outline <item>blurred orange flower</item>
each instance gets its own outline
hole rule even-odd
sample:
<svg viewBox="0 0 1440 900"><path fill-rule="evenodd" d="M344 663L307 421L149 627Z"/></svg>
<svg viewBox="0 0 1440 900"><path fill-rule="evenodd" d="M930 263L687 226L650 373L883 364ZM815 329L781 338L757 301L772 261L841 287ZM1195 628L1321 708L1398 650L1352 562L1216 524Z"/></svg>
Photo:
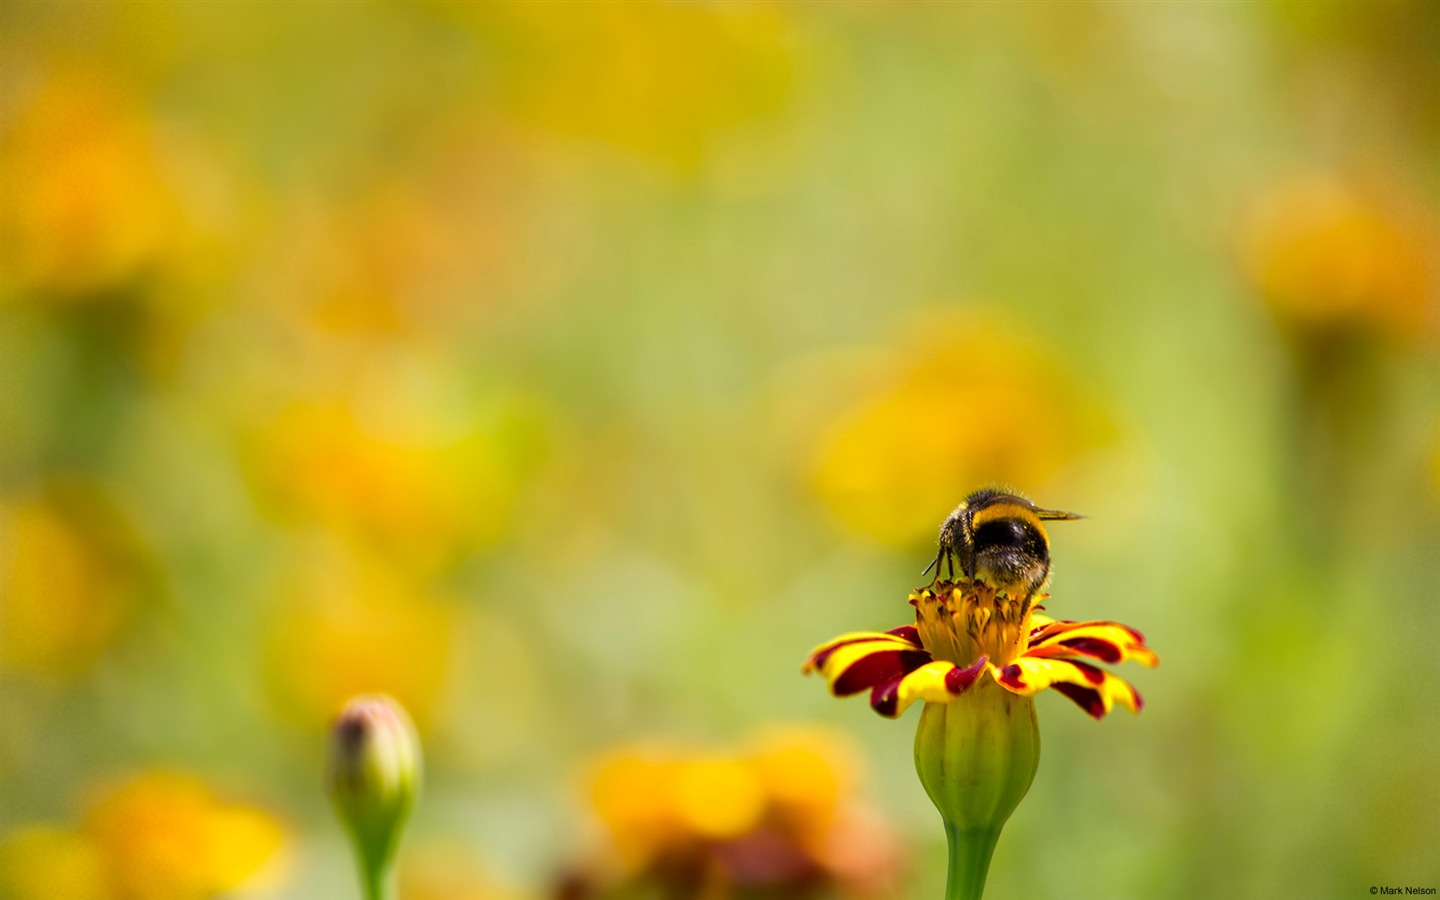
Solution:
<svg viewBox="0 0 1440 900"><path fill-rule="evenodd" d="M251 877L280 848L284 834L278 822L257 808L223 802L204 783L189 777L164 773L150 773L131 779L98 796L86 815L85 829L93 836L107 862L119 896L139 900L161 900L206 897L238 886Z"/></svg>
<svg viewBox="0 0 1440 900"><path fill-rule="evenodd" d="M158 259L184 226L174 194L162 176L151 126L139 104L111 77L80 71L55 73L22 99L0 151L0 231L5 262L22 283L62 295L81 295L119 283Z"/></svg>
<svg viewBox="0 0 1440 900"><path fill-rule="evenodd" d="M830 735L793 730L760 740L747 752L737 754L640 747L623 749L598 762L591 780L591 804L606 833L601 863L572 874L561 893L606 896L608 890L667 887L679 896L742 897L753 891L786 891L786 896L801 896L816 890L838 890L843 896L886 895L899 868L899 851L892 837L853 797L853 765L846 748Z"/></svg>
<svg viewBox="0 0 1440 900"><path fill-rule="evenodd" d="M1440 247L1440 238L1421 221L1404 215L1358 185L1330 175L1309 174L1281 181L1259 198L1252 212L1243 253L1251 277L1280 324L1305 332L1362 329L1402 338L1433 323L1437 271L1433 262Z"/></svg>
<svg viewBox="0 0 1440 900"><path fill-rule="evenodd" d="M153 772L135 776L95 795L79 828L26 827L11 833L0 846L0 883L15 900L37 900L62 897L68 900L200 900L244 885L276 854L285 839L282 827L273 817L257 808L221 801L201 780L170 773Z"/></svg>
<svg viewBox="0 0 1440 900"><path fill-rule="evenodd" d="M114 507L97 490L77 485L56 483L40 493L0 505L0 533L6 535L0 553L0 668L53 676L70 676L87 669L118 638L134 611L141 582L141 551L133 532Z"/></svg>
<svg viewBox="0 0 1440 900"><path fill-rule="evenodd" d="M333 334L436 334L476 319L496 304L499 284L508 277L516 229L513 211L494 184L515 173L494 169L514 163L486 143L474 148L467 143L464 150L442 155L414 177L387 177L360 197L314 215L304 216L282 250L287 261L277 263L265 277L275 279L271 294L301 308L308 324ZM291 258L301 267L297 272L287 271ZM304 251L297 256L293 248L297 243Z"/></svg>
<svg viewBox="0 0 1440 900"><path fill-rule="evenodd" d="M885 351L867 382L822 431L812 458L812 486L830 510L851 529L899 545L928 536L949 505L976 484L1039 484L1110 438L1113 426L1097 405L1084 397L1040 348L984 324L942 317L922 323L902 345Z"/></svg>

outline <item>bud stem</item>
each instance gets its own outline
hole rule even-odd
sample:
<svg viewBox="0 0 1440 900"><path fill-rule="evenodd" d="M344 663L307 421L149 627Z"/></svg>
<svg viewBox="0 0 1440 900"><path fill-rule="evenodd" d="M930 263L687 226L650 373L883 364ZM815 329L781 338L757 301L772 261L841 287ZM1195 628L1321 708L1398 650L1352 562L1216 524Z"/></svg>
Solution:
<svg viewBox="0 0 1440 900"><path fill-rule="evenodd" d="M1000 829L962 829L947 820L945 826L949 856L946 893L945 900L981 900L991 859L1000 835Z"/></svg>
<svg viewBox="0 0 1440 900"><path fill-rule="evenodd" d="M364 900L392 900L396 895L393 862L388 860L378 865L372 865L362 858L360 863Z"/></svg>

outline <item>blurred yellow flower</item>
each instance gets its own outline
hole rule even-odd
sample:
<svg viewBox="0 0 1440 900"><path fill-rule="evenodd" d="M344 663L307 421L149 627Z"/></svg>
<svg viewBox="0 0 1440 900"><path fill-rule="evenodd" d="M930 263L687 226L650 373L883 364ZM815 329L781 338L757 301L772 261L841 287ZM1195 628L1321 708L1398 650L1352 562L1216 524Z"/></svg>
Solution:
<svg viewBox="0 0 1440 900"><path fill-rule="evenodd" d="M824 429L813 453L811 478L815 491L835 515L849 527L889 543L902 544L928 537L945 507L975 484L998 483L1040 484L1086 452L1096 449L1110 437L1112 426L1096 405L1079 393L1040 348L985 325L942 317L921 323L908 341L886 354L869 382Z"/></svg>
<svg viewBox="0 0 1440 900"><path fill-rule="evenodd" d="M488 421L446 422L399 398L388 401L373 396L366 398L367 407L333 398L294 402L252 436L253 469L260 490L285 513L318 522L348 536L369 539L375 546L419 562L441 561L463 545L484 545L502 538L509 526L524 470L535 463L538 427L517 402ZM378 415L371 408L389 403Z"/></svg>
<svg viewBox="0 0 1440 900"><path fill-rule="evenodd" d="M738 760L700 758L683 762L672 770L670 792L679 824L701 838L725 839L735 837L753 828L758 822L765 809L764 787L749 766Z"/></svg>
<svg viewBox="0 0 1440 900"><path fill-rule="evenodd" d="M597 3L558 8L541 4L494 4L477 7L478 25L498 46L513 113L520 119L560 133L598 139L687 170L700 162L712 137L746 121L776 112L787 97L792 77L790 35L782 11L757 5Z"/></svg>
<svg viewBox="0 0 1440 900"><path fill-rule="evenodd" d="M749 890L783 890L829 882L844 895L883 886L898 868L899 856L888 833L851 798L851 760L845 747L827 733L793 730L765 737L741 754L659 747L623 748L599 762L592 774L590 800L605 832L604 864L572 874L572 889L583 883L593 890L672 886L687 896L744 897ZM864 832L867 852L856 852L856 835Z"/></svg>
<svg viewBox="0 0 1440 900"><path fill-rule="evenodd" d="M158 772L141 775L100 794L90 807L84 823L106 859L118 896L130 900L185 900L205 897L240 886L280 849L284 831L275 819L256 808L223 802L204 783L186 776Z"/></svg>
<svg viewBox="0 0 1440 900"><path fill-rule="evenodd" d="M433 593L409 574L347 548L330 547L314 554L287 577L266 644L270 686L285 710L303 722L322 727L345 700L357 695L379 693L391 695L409 711L422 732L431 721L451 671L453 637L458 612L450 599Z"/></svg>
<svg viewBox="0 0 1440 900"><path fill-rule="evenodd" d="M1244 258L1250 275L1274 315L1284 325L1308 332L1362 328L1403 338L1434 322L1430 321L1437 273L1433 261L1440 246L1438 235L1353 184L1331 175L1300 175L1276 184L1255 203L1245 237Z"/></svg>
<svg viewBox="0 0 1440 900"><path fill-rule="evenodd" d="M28 826L8 835L0 846L0 885L11 900L202 900L244 885L275 855L283 843L284 831L274 818L257 808L222 801L201 781L177 774L154 772L138 775L96 794L79 828Z"/></svg>
<svg viewBox="0 0 1440 900"><path fill-rule="evenodd" d="M634 867L642 867L671 847L694 839L731 839L755 827L765 811L764 785L751 768L739 759L651 753L641 750L623 752L601 765L594 778L591 797L594 809L608 828L620 855Z"/></svg>
<svg viewBox="0 0 1440 900"><path fill-rule="evenodd" d="M784 829L793 833L809 848L818 852L822 850L825 839L832 831L845 801L854 787L854 763L845 747L832 738L817 732L794 731L768 737L757 746L751 763L769 801L772 814L783 823Z"/></svg>
<svg viewBox="0 0 1440 900"><path fill-rule="evenodd" d="M119 283L159 258L183 224L173 192L163 179L157 163L152 127L137 102L126 95L114 76L72 70L54 74L21 99L0 151L0 237L4 262L21 283L60 295L83 295Z"/></svg>
<svg viewBox="0 0 1440 900"><path fill-rule="evenodd" d="M0 506L0 533L6 537L0 545L0 668L54 676L71 676L87 668L117 639L134 609L138 582L138 550L134 537L112 506L96 491L72 485L53 485L44 492Z"/></svg>
<svg viewBox="0 0 1440 900"><path fill-rule="evenodd" d="M603 762L593 777L591 800L594 809L609 831L618 855L632 866L639 866L655 854L677 828L671 808L670 787L672 763L655 759L641 751L625 751Z"/></svg>

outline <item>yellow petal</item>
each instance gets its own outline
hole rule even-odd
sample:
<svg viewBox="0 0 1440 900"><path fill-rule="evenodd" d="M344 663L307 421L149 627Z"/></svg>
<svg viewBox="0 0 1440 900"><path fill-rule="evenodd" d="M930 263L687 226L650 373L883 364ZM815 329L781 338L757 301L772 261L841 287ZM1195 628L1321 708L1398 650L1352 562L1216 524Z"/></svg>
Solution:
<svg viewBox="0 0 1440 900"><path fill-rule="evenodd" d="M909 673L931 661L930 654L916 645L889 635L881 635L873 638L864 638L835 646L829 652L813 657L808 670L813 671L818 656L818 668L836 696L847 696L886 684Z"/></svg>
<svg viewBox="0 0 1440 900"><path fill-rule="evenodd" d="M1099 719L1109 712L1117 702L1133 712L1139 712L1143 704L1142 698L1127 682L1097 667L1078 661L1029 657L1018 658L1004 667L990 667L991 674L1000 685L1017 694L1029 696L1052 686L1068 697L1094 718Z"/></svg>
<svg viewBox="0 0 1440 900"><path fill-rule="evenodd" d="M871 706L882 715L893 718L900 715L917 700L946 703L968 690L988 665L987 657L981 657L976 663L963 669L947 661L933 661L888 684L876 687L872 693Z"/></svg>
<svg viewBox="0 0 1440 900"><path fill-rule="evenodd" d="M1133 661L1152 667L1158 665L1158 656L1145 645L1143 636L1138 631L1115 622L1101 621L1078 622L1052 621L1031 638L1026 656L1049 658L1094 658L1110 664Z"/></svg>
<svg viewBox="0 0 1440 900"><path fill-rule="evenodd" d="M893 641L911 645L916 649L921 649L917 639L911 640L891 632L858 631L845 633L814 648L802 670L807 675L823 666L828 656L842 646L864 641Z"/></svg>

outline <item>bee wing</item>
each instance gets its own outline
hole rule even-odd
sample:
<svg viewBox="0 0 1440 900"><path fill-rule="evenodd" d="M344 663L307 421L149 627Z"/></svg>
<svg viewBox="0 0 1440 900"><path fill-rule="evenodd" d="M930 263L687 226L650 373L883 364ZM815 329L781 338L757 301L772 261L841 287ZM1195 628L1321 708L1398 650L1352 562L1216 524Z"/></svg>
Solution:
<svg viewBox="0 0 1440 900"><path fill-rule="evenodd" d="M1031 511L1041 520L1076 520L1086 518L1083 515L1064 511L1035 508Z"/></svg>

